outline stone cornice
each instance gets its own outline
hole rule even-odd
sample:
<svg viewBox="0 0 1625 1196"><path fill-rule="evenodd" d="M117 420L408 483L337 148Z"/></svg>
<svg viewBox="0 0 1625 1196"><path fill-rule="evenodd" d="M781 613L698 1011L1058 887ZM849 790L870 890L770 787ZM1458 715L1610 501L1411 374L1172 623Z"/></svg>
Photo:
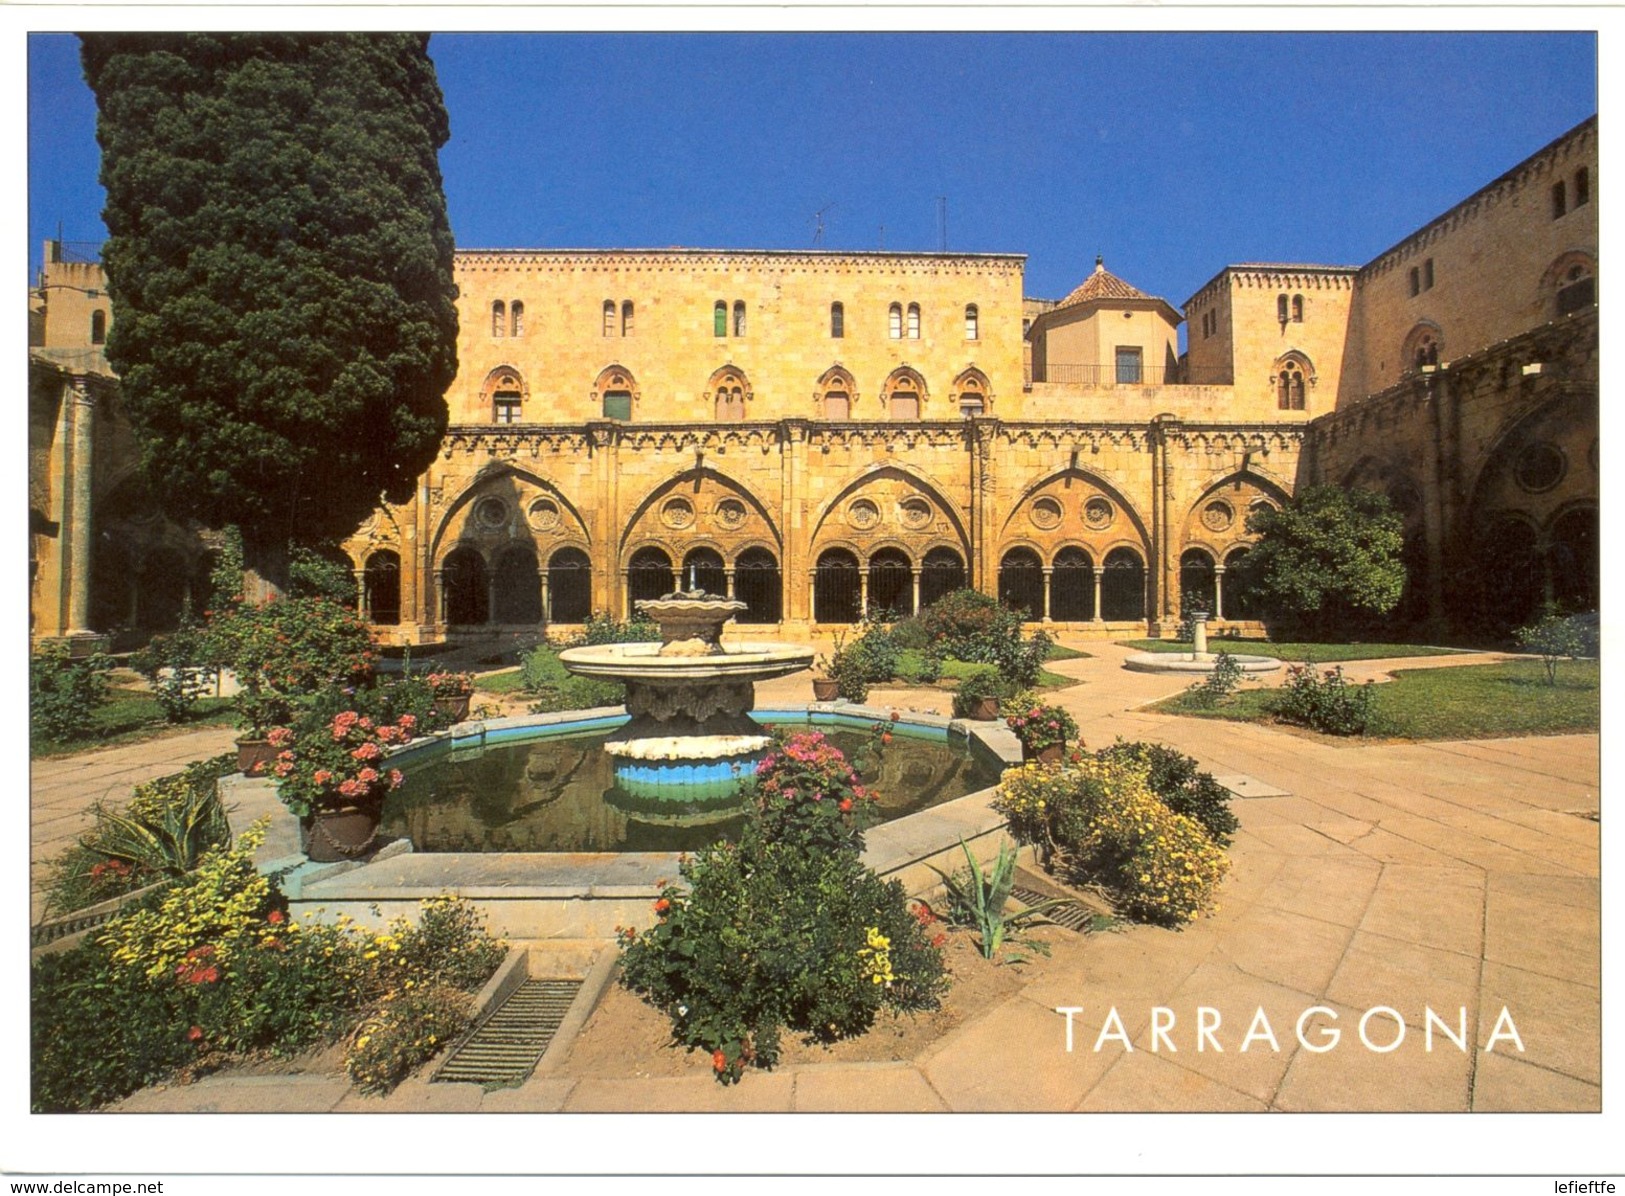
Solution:
<svg viewBox="0 0 1625 1196"><path fill-rule="evenodd" d="M518 271L542 269L589 273L611 271L690 272L699 267L733 271L745 269L815 273L1008 273L1021 275L1026 254L843 252L817 251L690 249L483 249L459 250L454 258L457 271Z"/></svg>

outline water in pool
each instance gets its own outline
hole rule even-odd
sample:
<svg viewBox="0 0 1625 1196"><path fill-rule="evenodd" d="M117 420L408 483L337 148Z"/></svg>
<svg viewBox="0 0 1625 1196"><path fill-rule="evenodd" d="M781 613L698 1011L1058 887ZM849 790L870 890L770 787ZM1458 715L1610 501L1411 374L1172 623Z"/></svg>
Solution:
<svg viewBox="0 0 1625 1196"><path fill-rule="evenodd" d="M533 740L449 755L410 770L405 783L391 797L384 814L383 833L410 839L419 852L688 852L739 833L746 813L736 797L685 804L636 798L615 787L611 759L602 751L603 733ZM865 731L819 727L854 763L864 784L875 793L886 821L995 785L1000 770L976 756L966 743L940 737L920 738L898 731L887 744Z"/></svg>

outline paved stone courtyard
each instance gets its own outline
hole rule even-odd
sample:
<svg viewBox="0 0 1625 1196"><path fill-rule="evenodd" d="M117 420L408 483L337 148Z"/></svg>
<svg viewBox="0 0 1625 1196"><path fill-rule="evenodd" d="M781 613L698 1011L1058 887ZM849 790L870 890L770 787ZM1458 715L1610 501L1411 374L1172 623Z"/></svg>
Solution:
<svg viewBox="0 0 1625 1196"><path fill-rule="evenodd" d="M551 1072L515 1089L484 1093L474 1085L407 1083L386 1099L358 1098L340 1078L313 1076L222 1078L135 1094L118 1107L130 1111L913 1111L1241 1111L1544 1111L1600 1109L1599 735L1457 742L1339 743L1262 726L1169 717L1137 708L1185 687L1186 679L1122 671L1122 647L1088 642L1093 657L1050 666L1083 682L1054 696L1076 715L1091 748L1122 738L1159 740L1191 754L1217 776L1245 775L1270 795L1235 800L1240 826L1218 912L1179 932L1147 927L1078 939L1030 969L1019 992L955 1029L910 1063L789 1067L724 1089L700 1066L692 1078L624 1080ZM215 730L35 764L33 779L34 868L72 841L94 799L120 800L134 782L223 749L232 733ZM1356 663L1345 668L1356 681L1395 668L1451 666L1492 659L1481 656ZM935 691L875 690L870 703L947 710L947 695ZM810 700L806 674L760 687L763 704ZM1153 1051L1153 1016L1174 1021ZM1074 1007L1072 1052L1058 1007ZM1316 1052L1333 1025L1341 1035L1335 1048ZM1277 1050L1254 1021L1262 1008ZM1112 1037L1108 1009L1120 1017L1123 1037ZM1467 1050L1454 1045L1464 1011ZM1198 1018L1218 1027L1199 1043Z"/></svg>

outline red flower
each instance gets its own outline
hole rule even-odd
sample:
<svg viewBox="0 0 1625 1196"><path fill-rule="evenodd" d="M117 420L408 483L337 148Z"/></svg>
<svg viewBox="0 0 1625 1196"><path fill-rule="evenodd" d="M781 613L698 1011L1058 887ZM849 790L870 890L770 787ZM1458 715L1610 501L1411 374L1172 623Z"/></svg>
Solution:
<svg viewBox="0 0 1625 1196"><path fill-rule="evenodd" d="M273 924L280 924L286 919L280 910L272 910L268 916L268 921Z"/></svg>
<svg viewBox="0 0 1625 1196"><path fill-rule="evenodd" d="M940 932L931 939L930 945L935 948L940 948L946 943L947 939L945 934Z"/></svg>
<svg viewBox="0 0 1625 1196"><path fill-rule="evenodd" d="M189 1028L187 1038L193 1042L200 1042L204 1036L204 1032L200 1026L194 1025Z"/></svg>
<svg viewBox="0 0 1625 1196"><path fill-rule="evenodd" d="M881 739L882 744L891 744L893 737L889 731L887 732L882 732Z"/></svg>
<svg viewBox="0 0 1625 1196"><path fill-rule="evenodd" d="M853 801L849 798L843 798L839 804L839 812L846 813L850 812L853 807Z"/></svg>
<svg viewBox="0 0 1625 1196"><path fill-rule="evenodd" d="M664 915L670 908L670 903L668 899L662 897L656 900L653 904L653 909L657 914Z"/></svg>
<svg viewBox="0 0 1625 1196"><path fill-rule="evenodd" d="M728 1063L725 1053L720 1049L713 1051L712 1061L714 1070L719 1073L726 1071Z"/></svg>

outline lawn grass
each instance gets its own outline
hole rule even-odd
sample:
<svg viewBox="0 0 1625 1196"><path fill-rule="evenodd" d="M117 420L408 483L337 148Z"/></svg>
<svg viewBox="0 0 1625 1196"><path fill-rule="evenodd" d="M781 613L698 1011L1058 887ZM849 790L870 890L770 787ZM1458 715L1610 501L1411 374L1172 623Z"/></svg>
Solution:
<svg viewBox="0 0 1625 1196"><path fill-rule="evenodd" d="M1229 636L1209 636L1208 643L1209 652L1227 651L1235 655L1265 655L1292 662L1331 663L1360 660L1456 654L1467 650L1405 643L1328 643L1272 642L1264 639ZM1122 641L1122 645L1141 651L1171 653L1188 653L1193 649L1189 642L1152 639Z"/></svg>
<svg viewBox="0 0 1625 1196"><path fill-rule="evenodd" d="M916 649L904 649L901 653L895 681L910 686L928 684L909 680L918 676L923 664L923 652ZM995 667L986 663L968 662L950 657L942 661L941 682L959 682L974 671ZM1041 669L1035 689L1062 688L1078 684L1076 680L1049 671ZM1074 653L1068 649L1061 649L1068 655L1046 657L1052 660L1087 656L1085 653ZM874 684L885 685L890 683L880 682Z"/></svg>
<svg viewBox="0 0 1625 1196"><path fill-rule="evenodd" d="M161 705L149 691L116 689L110 690L108 700L98 707L92 715L91 727L84 736L64 741L34 738L30 745L31 756L40 758L64 755L99 747L142 742L172 732L222 725L231 722L234 716L229 698L201 698L193 708L192 715L184 724L167 723Z"/></svg>
<svg viewBox="0 0 1625 1196"><path fill-rule="evenodd" d="M1401 671L1393 682L1374 687L1373 714L1367 737L1427 740L1525 736L1598 731L1600 724L1600 665L1594 661L1566 662L1559 666L1556 686L1547 685L1543 665L1538 661L1515 661L1495 664ZM1271 721L1276 689L1245 689L1219 706L1207 710L1191 703L1185 693L1156 704L1155 709L1188 716L1259 722Z"/></svg>
<svg viewBox="0 0 1625 1196"><path fill-rule="evenodd" d="M474 679L474 692L501 695L517 693L521 691L522 677L521 671L517 668L479 676Z"/></svg>

